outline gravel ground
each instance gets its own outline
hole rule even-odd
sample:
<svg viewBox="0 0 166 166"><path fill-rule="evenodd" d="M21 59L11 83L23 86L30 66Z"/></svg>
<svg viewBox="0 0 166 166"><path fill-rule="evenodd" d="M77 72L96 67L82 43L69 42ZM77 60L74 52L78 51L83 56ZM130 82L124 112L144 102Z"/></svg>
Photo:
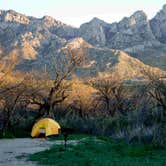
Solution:
<svg viewBox="0 0 166 166"><path fill-rule="evenodd" d="M48 141L44 139L36 139L24 138L22 139L1 139L0 142L0 166L36 166L36 164L26 160L26 157L24 157L16 158L19 156L25 156L29 154L32 154L37 152L42 151L47 149L54 144L62 144L62 141Z"/></svg>

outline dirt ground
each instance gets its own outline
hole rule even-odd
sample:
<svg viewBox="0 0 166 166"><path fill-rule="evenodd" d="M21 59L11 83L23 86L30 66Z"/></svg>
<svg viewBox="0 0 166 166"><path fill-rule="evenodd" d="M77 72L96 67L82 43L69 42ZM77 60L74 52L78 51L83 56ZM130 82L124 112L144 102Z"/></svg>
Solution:
<svg viewBox="0 0 166 166"><path fill-rule="evenodd" d="M0 166L36 166L36 164L26 160L26 157L22 157L16 158L19 156L25 156L29 154L31 154L48 149L48 148L54 144L61 144L64 142L60 141L50 141L43 139L38 139L24 138L22 139L1 139L0 142Z"/></svg>

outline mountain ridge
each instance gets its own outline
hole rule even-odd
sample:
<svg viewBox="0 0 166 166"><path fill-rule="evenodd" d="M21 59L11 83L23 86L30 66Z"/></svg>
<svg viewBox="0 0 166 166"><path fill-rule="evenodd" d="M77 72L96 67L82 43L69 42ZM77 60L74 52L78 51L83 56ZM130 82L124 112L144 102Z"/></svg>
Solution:
<svg viewBox="0 0 166 166"><path fill-rule="evenodd" d="M140 60L146 64L166 70L166 64L164 63L166 60L166 39L165 35L166 23L166 4L161 11L160 10L152 20L148 20L146 13L142 10L134 12L130 17L124 17L120 22L108 23L95 17L90 21L81 25L79 29L68 25L49 16L44 16L41 18L37 18L20 14L12 10L4 11L0 9L0 41L1 55L7 55L15 51L19 52L20 62L18 68L28 70L32 68L37 69L46 64L49 67L51 59L54 56L59 57L59 50L73 41L72 47L78 47L80 42L82 42L84 46L88 47L91 57L84 67L88 72L88 67L99 67L101 73L105 71L109 63L115 63L114 54L111 50L121 50L127 53L131 56ZM95 68L93 72L97 72L97 69ZM106 62L109 58L111 62ZM83 73L81 69L78 73ZM101 58L107 59L105 61Z"/></svg>

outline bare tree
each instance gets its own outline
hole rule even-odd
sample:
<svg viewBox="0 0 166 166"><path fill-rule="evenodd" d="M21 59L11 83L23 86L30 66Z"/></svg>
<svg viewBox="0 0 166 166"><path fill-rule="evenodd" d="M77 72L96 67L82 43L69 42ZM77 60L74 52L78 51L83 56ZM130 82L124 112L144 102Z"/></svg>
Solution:
<svg viewBox="0 0 166 166"><path fill-rule="evenodd" d="M112 77L105 79L100 79L93 81L91 81L91 85L96 89L98 90L96 94L97 95L97 99L105 108L107 113L109 113L113 117L116 112L120 112L121 114L125 114L128 110L129 106L127 102L127 96L126 89L122 81L119 79L113 76Z"/></svg>
<svg viewBox="0 0 166 166"><path fill-rule="evenodd" d="M14 118L15 112L20 106L24 102L25 105L25 98L24 98L27 87L26 86L24 83L24 81L20 81L14 84L12 83L8 84L10 83L4 84L3 82L3 86L0 87L0 95L1 111L1 115L3 119L3 131L7 130L11 130L12 126L12 122Z"/></svg>
<svg viewBox="0 0 166 166"><path fill-rule="evenodd" d="M162 74L155 73L154 71L147 70L143 70L143 73L146 78L147 83L146 86L146 91L150 97L151 97L157 102L157 106L162 108L164 111L163 113L166 117L166 77Z"/></svg>
<svg viewBox="0 0 166 166"><path fill-rule="evenodd" d="M66 80L70 78L77 66L81 65L82 62L84 57L85 52L80 48L80 49L75 50L69 47L63 50L63 55L62 55L57 58L56 56L55 62L56 62L52 68L52 73L54 73L54 76L51 75L52 78L48 81L47 79L46 83L47 85L42 89L43 88L39 88L36 92L35 90L34 93L31 93L31 98L30 102L31 104L35 104L39 106L39 110L40 114L39 116L48 116L54 118L54 114L53 112L56 105L64 101L68 96L68 92L70 85Z"/></svg>
<svg viewBox="0 0 166 166"><path fill-rule="evenodd" d="M158 119L156 124L154 120L155 129L153 142L158 145L163 146L165 146L166 140L166 80L165 73L156 73L152 71L146 70L143 71L143 72L147 79L146 88L146 92L151 99L152 99L154 103L156 103L155 107L156 107L159 114L158 115L155 119Z"/></svg>

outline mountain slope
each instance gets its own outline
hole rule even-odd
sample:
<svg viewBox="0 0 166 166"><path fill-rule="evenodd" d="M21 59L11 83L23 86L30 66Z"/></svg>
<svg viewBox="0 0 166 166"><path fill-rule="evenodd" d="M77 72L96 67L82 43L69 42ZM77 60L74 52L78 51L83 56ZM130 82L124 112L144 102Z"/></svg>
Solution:
<svg viewBox="0 0 166 166"><path fill-rule="evenodd" d="M112 74L115 74L125 80L132 80L130 79L140 80L144 79L143 72L142 70L145 70L152 71L159 74L160 75L166 75L166 72L158 68L152 67L148 65L145 65L144 63L137 59L132 57L123 51L106 48L93 47L82 39L81 38L77 38L72 40L67 44L67 46L71 46L70 49L77 49L84 48L88 49L88 54L86 54L86 60L82 67L77 68L76 72L77 76L82 77L90 77L88 78L95 77L107 77Z"/></svg>

